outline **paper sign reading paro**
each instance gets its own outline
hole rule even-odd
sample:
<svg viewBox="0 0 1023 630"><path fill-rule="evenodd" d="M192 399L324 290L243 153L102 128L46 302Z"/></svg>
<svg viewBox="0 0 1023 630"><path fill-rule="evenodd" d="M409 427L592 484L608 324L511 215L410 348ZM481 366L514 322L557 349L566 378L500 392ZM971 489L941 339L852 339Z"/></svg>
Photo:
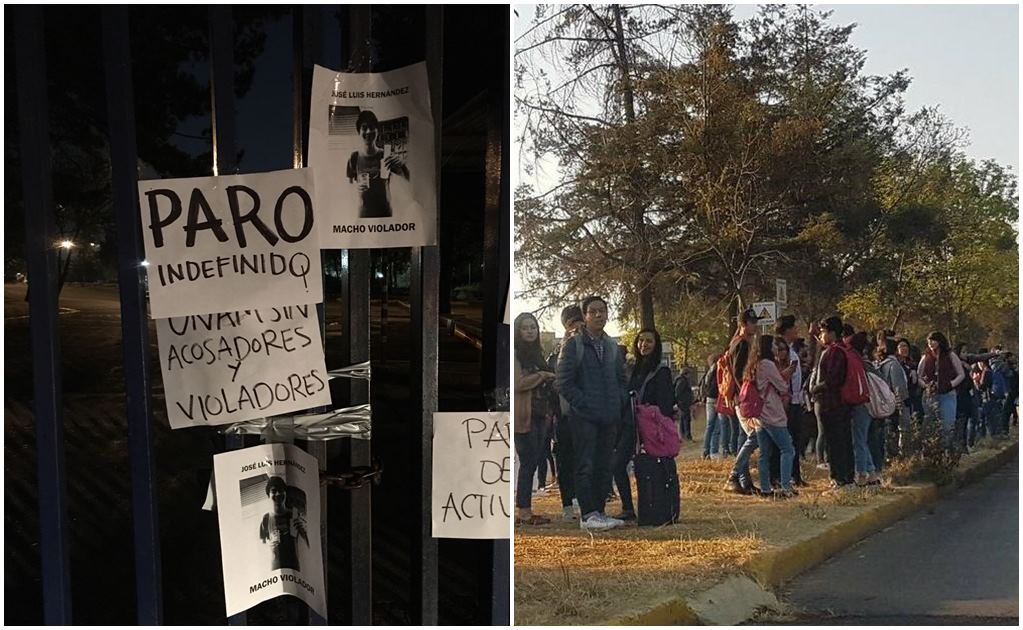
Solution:
<svg viewBox="0 0 1023 630"><path fill-rule="evenodd" d="M496 412L462 413L434 413L434 420L432 506L432 533L435 538L448 538L503 539L509 537L511 509L511 430L508 413Z"/></svg>
<svg viewBox="0 0 1023 630"><path fill-rule="evenodd" d="M287 304L310 304L322 302L322 288L313 178L308 168L246 175L139 181L138 189L148 272L151 318L163 318L199 313L221 312Z"/></svg>
<svg viewBox="0 0 1023 630"><path fill-rule="evenodd" d="M161 319L156 321L160 361L169 421L172 429L194 426L226 424L298 411L332 403L315 305L300 305Z"/></svg>
<svg viewBox="0 0 1023 630"><path fill-rule="evenodd" d="M324 576L320 529L320 499L318 460L296 446L286 444L269 444L214 455L214 468L227 616L237 614L259 603L284 594L299 597L321 616L326 617Z"/></svg>

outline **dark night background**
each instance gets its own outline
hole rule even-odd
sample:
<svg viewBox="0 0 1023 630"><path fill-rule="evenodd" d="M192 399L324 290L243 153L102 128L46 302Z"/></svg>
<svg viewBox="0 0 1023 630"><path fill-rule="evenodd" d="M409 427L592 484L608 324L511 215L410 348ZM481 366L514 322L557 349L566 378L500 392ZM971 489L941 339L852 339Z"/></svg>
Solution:
<svg viewBox="0 0 1023 630"><path fill-rule="evenodd" d="M75 242L69 258L63 257L60 325L74 617L75 624L132 624L136 623L130 493L116 265L116 228L111 207L100 15L97 7L69 6L44 9L55 210L61 237ZM494 106L506 110L508 21L507 6L445 6L442 114L434 122L442 125L441 262L440 411L483 409L480 350L449 332L455 325L475 338L481 338L484 246L485 156L488 114ZM373 623L404 624L415 622L415 603L411 598L414 522L408 515L417 500L412 479L419 428L411 401L408 296L409 249L372 252L371 354L373 362L374 454L385 468L382 483L373 490ZM14 12L5 8L5 311L5 624L42 623L34 430L32 423L32 359L25 294L24 228L19 157ZM131 8L131 27L137 144L143 172L170 178L211 175L208 8L178 5ZM200 510L214 453L223 447L215 430L168 430L153 335L150 325L165 620L166 624L225 624L216 516ZM292 167L292 9L285 7L234 7L236 122L239 173L267 171ZM487 624L490 612L490 542L440 540L440 624ZM424 6L379 6L373 8L373 40L378 52L375 70L395 68L424 59ZM315 6L305 46L322 50L318 64L341 67L345 13L340 6ZM337 276L325 254L327 368L340 367L336 316ZM345 587L334 566L328 573L332 624L345 621L335 610L342 605ZM276 602L250 613L249 623L287 622L288 606ZM390 300L384 320L382 297L386 284Z"/></svg>

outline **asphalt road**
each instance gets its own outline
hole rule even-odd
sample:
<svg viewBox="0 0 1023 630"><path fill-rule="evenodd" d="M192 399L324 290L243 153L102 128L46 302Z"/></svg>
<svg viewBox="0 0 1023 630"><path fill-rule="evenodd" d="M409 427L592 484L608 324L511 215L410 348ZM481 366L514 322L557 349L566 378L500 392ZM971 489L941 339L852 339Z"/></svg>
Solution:
<svg viewBox="0 0 1023 630"><path fill-rule="evenodd" d="M1018 624L1018 581L1019 577L1018 514L1018 458L976 484L960 489L923 512L899 522L860 543L786 585L782 598L799 612L799 623L824 624L889 625Z"/></svg>

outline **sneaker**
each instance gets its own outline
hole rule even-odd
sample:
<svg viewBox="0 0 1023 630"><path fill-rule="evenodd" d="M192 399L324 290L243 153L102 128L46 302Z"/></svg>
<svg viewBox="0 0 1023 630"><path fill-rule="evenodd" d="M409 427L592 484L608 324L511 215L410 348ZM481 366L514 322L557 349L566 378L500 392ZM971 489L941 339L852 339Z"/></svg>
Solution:
<svg viewBox="0 0 1023 630"><path fill-rule="evenodd" d="M620 527L625 524L625 521L621 519L609 516L605 514L601 514L600 517L606 522L610 524L610 528Z"/></svg>
<svg viewBox="0 0 1023 630"><path fill-rule="evenodd" d="M600 514L592 514L584 519L579 520L581 529L588 531L605 531L616 526L602 518Z"/></svg>
<svg viewBox="0 0 1023 630"><path fill-rule="evenodd" d="M563 510L562 521L574 521L579 518L572 506L564 506Z"/></svg>
<svg viewBox="0 0 1023 630"><path fill-rule="evenodd" d="M740 494L751 494L746 487L739 483L738 479L733 478L729 478L726 482L724 489L729 492Z"/></svg>

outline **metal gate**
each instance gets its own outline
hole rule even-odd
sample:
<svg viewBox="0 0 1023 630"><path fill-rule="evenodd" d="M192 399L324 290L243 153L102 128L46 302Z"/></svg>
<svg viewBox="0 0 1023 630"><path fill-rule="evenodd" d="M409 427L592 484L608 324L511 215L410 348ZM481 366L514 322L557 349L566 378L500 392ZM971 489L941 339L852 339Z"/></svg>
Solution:
<svg viewBox="0 0 1023 630"><path fill-rule="evenodd" d="M56 229L53 209L43 8L15 7L19 136L25 217L33 375L33 407L37 455L41 568L45 624L73 624L69 535L73 525L67 517L67 472L64 459L64 408L58 322ZM103 76L95 79L105 83L114 212L116 217L120 311L129 453L135 587L138 624L164 623L164 590L149 336L140 221L135 190L138 177L131 38L146 35L130 32L128 6L102 7ZM407 372L414 414L406 439L415 456L409 481L414 536L409 540L406 600L410 623L429 625L443 619L444 556L431 532L432 413L438 410L441 254L437 246L411 248L410 327L412 344ZM500 323L509 277L510 196L508 186L508 39L495 42L503 51L498 90L488 91L486 106L484 233L484 293L480 404L507 408L509 375L508 327ZM340 20L330 21L328 13L337 7L297 7L292 10L293 167L305 165L311 71L314 63L358 71L385 70L380 61L387 48L373 36L374 6L354 5L340 10ZM373 624L374 516L371 484L351 490L322 490L328 601L332 624ZM236 154L234 39L231 6L209 8L210 84L212 98L213 174L237 173ZM370 360L370 250L323 251L342 270L338 297L343 308L340 357L345 366ZM451 566L470 556L486 558L470 570L480 603L470 623L509 624L510 571L508 542L456 541L447 546ZM408 21L422 33L436 126L437 182L441 182L444 7L408 7ZM309 442L303 447L318 458L328 475L371 465L374 453L370 441L346 440L342 443ZM348 380L331 388L336 407L370 402L368 381ZM293 598L282 598L291 622L327 624ZM324 49L324 31L333 30L341 45L335 50ZM494 13L507 34L509 16L504 6ZM240 436L228 436L225 448L244 446ZM245 614L230 618L230 624L245 624Z"/></svg>

